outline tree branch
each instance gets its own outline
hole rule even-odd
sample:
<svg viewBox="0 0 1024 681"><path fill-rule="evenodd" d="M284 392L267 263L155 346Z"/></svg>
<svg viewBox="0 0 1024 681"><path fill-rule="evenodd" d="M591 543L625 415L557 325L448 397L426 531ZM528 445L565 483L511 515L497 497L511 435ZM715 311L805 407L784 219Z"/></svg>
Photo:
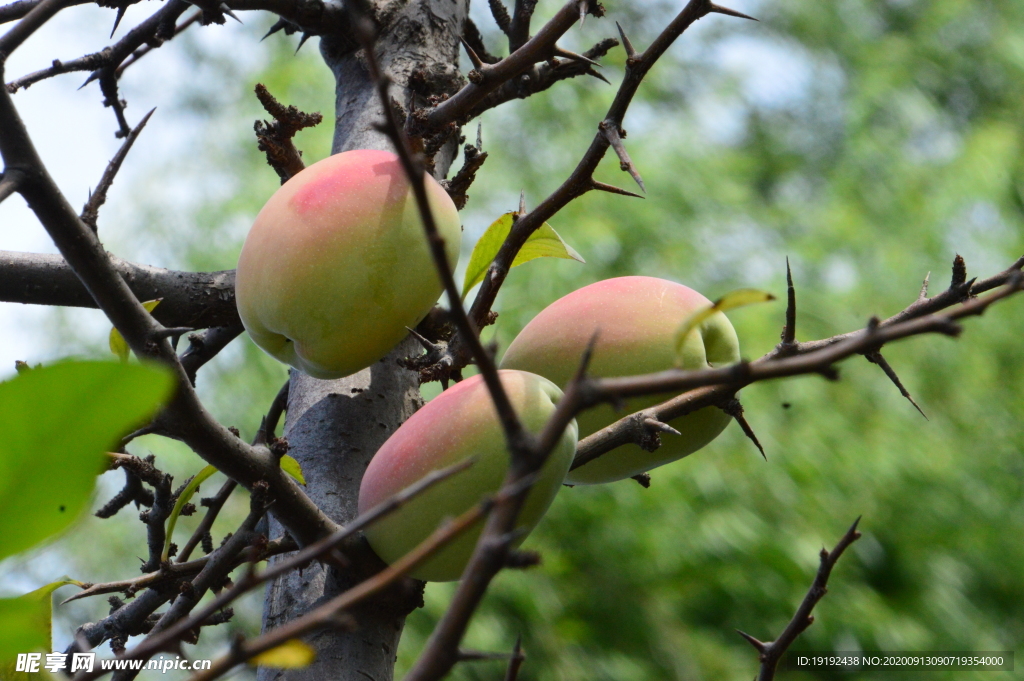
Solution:
<svg viewBox="0 0 1024 681"><path fill-rule="evenodd" d="M12 21L22 18L37 6L41 4L43 0L19 0L8 5L0 6L0 24L6 23ZM95 0L72 0L64 6L67 7L89 3Z"/></svg>
<svg viewBox="0 0 1024 681"><path fill-rule="evenodd" d="M1020 269L1024 264L1023 257L1005 271L980 283L989 291L996 286L1003 287L985 297L972 298L962 303L964 289L959 284L930 299L915 301L911 306L883 322L872 320L866 329L816 341L788 345L784 342L754 362L742 362L728 367L691 371L673 370L640 376L602 379L585 379L572 398L575 408L567 410L573 414L587 406L606 401L616 401L628 397L674 391L688 391L659 405L628 416L581 440L573 465L574 469L621 445L632 443L644 445L636 426L637 417L649 417L667 423L674 419L702 408L720 404L729 399L740 389L755 382L783 377L817 373L833 379L837 375L832 365L846 358L875 351L885 343L928 333L938 333L955 336L961 331L955 320L981 314L991 305L1020 291L1024 282ZM941 315L937 312L959 305Z"/></svg>
<svg viewBox="0 0 1024 681"><path fill-rule="evenodd" d="M0 153L7 168L20 168L27 178L19 190L64 257L98 305L120 332L136 355L164 363L176 373L178 391L158 418L162 428L187 444L205 460L248 488L260 480L267 481L274 502L274 514L301 544L312 541L337 529L337 525L318 509L291 478L280 469L278 460L267 448L248 445L215 420L204 408L195 393L189 377L167 339L158 334L163 328L144 308L123 278L94 233L78 216L56 185L39 157L6 89L0 87ZM45 7L45 3L31 13L19 26Z"/></svg>
<svg viewBox="0 0 1024 681"><path fill-rule="evenodd" d="M412 134L436 133L450 123L466 123L468 112L481 102L485 97L504 83L520 75L536 63L552 57L556 41L571 28L578 14L576 0L569 0L540 31L508 56L495 64L485 64L470 73L470 82L448 99L429 110L422 110L412 113Z"/></svg>
<svg viewBox="0 0 1024 681"><path fill-rule="evenodd" d="M836 545L831 552L823 548L820 554L820 565L812 585L791 620L776 641L765 643L741 631L737 632L759 652L760 671L756 681L772 681L779 661L798 636L812 624L815 618L811 614L816 604L827 594L827 584L832 570L846 549L862 535L856 530L861 518L858 518Z"/></svg>
<svg viewBox="0 0 1024 681"><path fill-rule="evenodd" d="M162 299L153 313L154 319L167 326L200 328L240 325L235 301L234 284L234 270L195 273L170 270L134 263L112 256L110 262L134 295L141 301ZM65 259L58 255L0 251L0 301L4 302L55 306L97 308L97 304Z"/></svg>

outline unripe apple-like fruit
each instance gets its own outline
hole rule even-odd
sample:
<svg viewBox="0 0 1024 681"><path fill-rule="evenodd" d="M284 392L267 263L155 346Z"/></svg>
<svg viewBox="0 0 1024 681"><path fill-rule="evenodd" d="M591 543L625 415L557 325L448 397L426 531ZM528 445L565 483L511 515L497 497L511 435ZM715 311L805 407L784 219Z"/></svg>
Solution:
<svg viewBox="0 0 1024 681"><path fill-rule="evenodd" d="M501 367L538 373L564 388L575 372L583 352L595 331L599 332L589 371L592 375L606 377L634 375L671 369L675 364L675 336L682 322L697 310L711 304L703 295L685 286L659 278L630 276L595 282L556 301L531 320L510 345L501 361ZM661 447L650 453L633 444L620 447L568 473L567 484L595 484L628 478L691 454L712 441L727 426L731 418L714 406L675 419L671 423L682 435L663 434ZM739 360L738 339L731 324L722 312L717 312L689 333L682 348L679 365L686 370L728 365ZM608 405L601 405L578 415L580 439L606 427L627 413L647 408L665 400L665 395L627 400L626 411L618 414Z"/></svg>
<svg viewBox="0 0 1024 681"><path fill-rule="evenodd" d="M472 457L474 464L426 490L371 526L365 532L371 547L385 561L392 564L429 536L446 518L458 516L501 488L511 462L498 415L482 377L477 374L453 386L422 407L386 441L372 459L361 482L358 505L361 514L433 472ZM578 429L574 420L566 429L540 471L518 516L517 529L521 531L517 544L535 527L556 496L575 454ZM551 416L563 392L546 378L522 371L500 371L500 380L525 429L537 434ZM454 540L414 570L410 575L426 581L450 581L460 578L483 528L482 522Z"/></svg>
<svg viewBox="0 0 1024 681"><path fill-rule="evenodd" d="M429 312L442 290L410 184L397 156L385 151L361 150L341 153L313 164L287 181L268 201L258 215L241 250L236 276L236 297L240 317L253 341L270 355L316 378L336 378L352 374L382 358ZM432 214L452 265L457 261L462 230L457 209L443 188L427 175L426 186Z"/></svg>

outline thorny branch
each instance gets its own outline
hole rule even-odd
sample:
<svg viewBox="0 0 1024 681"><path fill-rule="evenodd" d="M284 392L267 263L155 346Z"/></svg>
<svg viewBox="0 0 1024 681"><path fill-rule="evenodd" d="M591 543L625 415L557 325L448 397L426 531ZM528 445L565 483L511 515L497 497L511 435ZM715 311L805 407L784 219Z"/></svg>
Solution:
<svg viewBox="0 0 1024 681"><path fill-rule="evenodd" d="M631 443L644 445L646 428L642 424L642 418L653 418L663 423L708 406L716 406L731 398L740 389L757 381L807 374L820 374L830 378L838 377L833 364L851 356L876 352L887 342L929 333L937 333L954 336L960 333L959 319L982 314L991 305L1020 291L1024 286L1024 256L1006 270L983 281L962 282L931 298L919 299L902 311L884 321L872 319L865 329L815 341L787 343L788 336L773 350L753 362L742 362L729 367L690 371L674 370L641 376L601 379L584 378L574 389L572 399L567 388L565 399L574 404L572 412L603 401L614 402L632 396L687 391L661 404L626 417L580 441L572 468L578 467L617 447ZM968 297L991 291L986 297Z"/></svg>
<svg viewBox="0 0 1024 681"><path fill-rule="evenodd" d="M861 518L858 518L830 552L823 548L820 553L820 565L812 585L788 625L775 641L765 643L741 631L737 632L759 652L760 670L756 681L772 681L779 661L798 636L814 622L812 612L815 606L827 594L827 584L832 570L846 549L862 535L856 530Z"/></svg>
<svg viewBox="0 0 1024 681"><path fill-rule="evenodd" d="M621 143L624 116L642 81L657 61L682 33L697 20L711 13L718 13L750 18L704 0L691 0L643 53L637 53L623 32L621 36L627 51L626 73L613 101L587 151L568 179L532 211L518 216L509 234L488 270L471 307L470 316L478 329L485 325L492 316L491 308L516 256L530 235L555 214L573 200L592 190L597 190L632 196L638 195L594 180L593 174L615 138L621 150L620 157L626 152ZM570 27L578 15L580 5L575 0L571 0L537 34L509 57L495 65L481 68L494 70L526 51L541 49L541 36L550 41L550 49L554 50L554 41ZM498 86L481 95L479 87L471 83L458 93L429 112L417 114L424 125L434 127L452 120L453 111L459 110L458 116L464 116L463 108L467 111ZM428 367L422 372L423 377L439 378L460 370L468 364L471 358L461 331L451 341L437 363L438 371ZM637 172L630 159L625 169ZM509 81L506 73L502 72L502 83Z"/></svg>
<svg viewBox="0 0 1024 681"><path fill-rule="evenodd" d="M337 551L346 541L371 524L384 517L436 484L465 470L474 463L467 460L430 474L357 518L348 526L300 550L294 555L273 564L260 574L252 569L200 610L148 638L124 655L124 659L148 659L157 653L172 648L182 636L245 593L294 569L301 568L318 559L336 562L343 560ZM407 573L455 538L475 525L503 495L517 493L517 489L501 491L494 500L486 500L447 525L440 528L409 554L385 570L362 582L311 613L252 641L236 647L229 656L220 660L221 667L219 673L204 678L214 678L236 664L293 637L343 621L338 619L345 610L395 584ZM93 673L76 676L74 681L87 681L103 676L99 670Z"/></svg>
<svg viewBox="0 0 1024 681"><path fill-rule="evenodd" d="M176 394L157 419L160 429L184 441L205 459L248 488L260 481L266 481L275 502L274 513L286 528L301 542L313 541L337 528L305 495L295 482L280 469L277 458L265 447L251 447L211 417L199 401L193 389L190 377L163 332L167 329L144 309L91 229L71 207L40 159L7 89L0 88L0 152L7 172L13 168L23 175L18 189L54 241L67 263L98 305L124 337L136 355L164 363L175 371L178 377ZM51 16L64 6L64 0L45 0L0 39L0 75L8 55ZM176 0L171 0L160 12L175 4Z"/></svg>

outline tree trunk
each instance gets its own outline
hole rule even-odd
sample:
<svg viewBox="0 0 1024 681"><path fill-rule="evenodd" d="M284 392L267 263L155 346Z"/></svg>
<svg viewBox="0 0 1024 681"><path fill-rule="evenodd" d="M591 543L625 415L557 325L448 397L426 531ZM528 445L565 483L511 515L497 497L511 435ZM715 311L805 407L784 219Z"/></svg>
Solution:
<svg viewBox="0 0 1024 681"><path fill-rule="evenodd" d="M370 459L384 441L422 404L416 374L397 366L397 359L420 353L420 347L408 338L377 364L344 379L322 382L292 370L285 434L307 480L307 494L335 521L344 524L356 517L359 484ZM393 81L393 97L406 108L425 105L424 94L450 93L458 84L458 39L468 11L468 0L412 0L404 5L396 0L384 4L378 0L374 8L381 26L377 54L382 67ZM391 681L405 616L419 599L406 597L375 601L353 614L355 630L327 630L307 640L317 651L317 660L307 668L295 670L259 669L258 681ZM383 118L381 106L359 52L352 52L343 38L323 37L320 49L337 82L334 153L352 149L389 149L389 141L372 126ZM351 584L317 563L284 576L267 585L263 629L271 629L306 612L323 599L332 597ZM458 145L452 140L435 159L435 176L446 174ZM369 564L356 567L356 574L380 567ZM417 84L415 93L407 87L413 73ZM373 556L361 558L364 563L373 563ZM274 523L274 534L282 530Z"/></svg>

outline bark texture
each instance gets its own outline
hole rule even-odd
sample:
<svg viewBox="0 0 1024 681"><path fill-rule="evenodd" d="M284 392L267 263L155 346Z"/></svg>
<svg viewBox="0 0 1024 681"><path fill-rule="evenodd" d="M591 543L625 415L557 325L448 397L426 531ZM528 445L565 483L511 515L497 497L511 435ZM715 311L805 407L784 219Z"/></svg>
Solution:
<svg viewBox="0 0 1024 681"><path fill-rule="evenodd" d="M409 338L375 365L344 379L321 382L293 370L285 432L292 454L301 464L307 481L307 493L331 519L343 524L355 518L359 485L368 463L381 444L422 404L416 373L399 367L396 360L422 352L417 344ZM425 95L445 92L458 85L458 39L468 11L468 0L394 0L374 5L381 33L378 43L378 59L393 82L392 96L404 108L425 103ZM354 614L354 630L326 630L307 641L318 651L317 661L307 668L295 670L259 669L258 681L389 681L393 678L397 649L406 614L419 602L418 590L410 593L408 584L405 592L373 602ZM388 140L373 127L382 117L382 109L360 53L352 51L351 43L342 36L323 37L320 50L336 78L337 88L334 153L354 149L389 149ZM348 578L316 564L299 573L294 572L267 585L263 629L272 628L301 614L350 585ZM445 175L457 148L454 142L446 144L435 158L435 176ZM366 565L356 566L356 573L378 568L380 562L372 554L356 557Z"/></svg>

